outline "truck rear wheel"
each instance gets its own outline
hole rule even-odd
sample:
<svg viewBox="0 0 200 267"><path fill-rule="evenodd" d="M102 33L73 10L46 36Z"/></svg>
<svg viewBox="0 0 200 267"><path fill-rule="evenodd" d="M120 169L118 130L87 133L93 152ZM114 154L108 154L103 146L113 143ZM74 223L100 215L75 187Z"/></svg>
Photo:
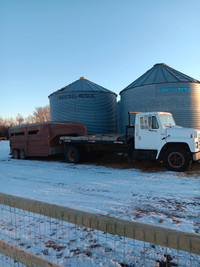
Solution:
<svg viewBox="0 0 200 267"><path fill-rule="evenodd" d="M70 163L76 163L80 162L80 153L77 147L73 146L68 146L70 147L66 147L65 152L65 157L67 162Z"/></svg>
<svg viewBox="0 0 200 267"><path fill-rule="evenodd" d="M191 164L191 160L190 156L186 150L180 147L170 147L172 148L168 148L164 154L164 158L163 160L166 168L171 171L183 172L189 168Z"/></svg>

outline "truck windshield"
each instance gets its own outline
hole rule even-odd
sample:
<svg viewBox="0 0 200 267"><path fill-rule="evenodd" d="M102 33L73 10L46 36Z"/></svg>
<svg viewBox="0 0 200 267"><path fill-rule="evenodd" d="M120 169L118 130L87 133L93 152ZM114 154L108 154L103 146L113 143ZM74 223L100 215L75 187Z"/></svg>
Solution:
<svg viewBox="0 0 200 267"><path fill-rule="evenodd" d="M164 115L160 115L160 119L162 124L164 128L171 127L176 125L174 120L172 116L170 115L166 115L162 114Z"/></svg>

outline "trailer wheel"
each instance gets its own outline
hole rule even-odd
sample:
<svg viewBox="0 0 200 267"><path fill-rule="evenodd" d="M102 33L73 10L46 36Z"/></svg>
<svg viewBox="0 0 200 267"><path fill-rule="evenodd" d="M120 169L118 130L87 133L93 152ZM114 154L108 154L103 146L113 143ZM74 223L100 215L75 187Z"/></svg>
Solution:
<svg viewBox="0 0 200 267"><path fill-rule="evenodd" d="M66 147L65 152L65 157L67 162L70 163L78 163L80 160L80 153L77 147L73 146L68 146L70 147Z"/></svg>
<svg viewBox="0 0 200 267"><path fill-rule="evenodd" d="M184 149L180 147L172 147L168 149L165 151L163 160L166 168L171 171L183 172L187 170L190 167L191 163L191 158L189 153Z"/></svg>
<svg viewBox="0 0 200 267"><path fill-rule="evenodd" d="M19 155L20 159L25 159L26 157L25 151L24 150L20 150L20 151Z"/></svg>
<svg viewBox="0 0 200 267"><path fill-rule="evenodd" d="M19 159L19 151L16 149L13 150L13 155L14 159Z"/></svg>

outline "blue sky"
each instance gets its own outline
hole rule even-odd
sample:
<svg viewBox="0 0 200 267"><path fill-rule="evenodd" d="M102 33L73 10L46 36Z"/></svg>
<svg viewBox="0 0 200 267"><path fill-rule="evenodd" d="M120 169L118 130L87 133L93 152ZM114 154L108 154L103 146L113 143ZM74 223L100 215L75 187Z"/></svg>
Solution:
<svg viewBox="0 0 200 267"><path fill-rule="evenodd" d="M15 117L19 113L24 116L31 115L35 107L49 104L48 95L84 76L88 79L118 94L122 90L149 69L156 63L164 63L200 81L200 0L194 0L83 0L0 0L0 90L1 94L0 111L0 117L6 118Z"/></svg>

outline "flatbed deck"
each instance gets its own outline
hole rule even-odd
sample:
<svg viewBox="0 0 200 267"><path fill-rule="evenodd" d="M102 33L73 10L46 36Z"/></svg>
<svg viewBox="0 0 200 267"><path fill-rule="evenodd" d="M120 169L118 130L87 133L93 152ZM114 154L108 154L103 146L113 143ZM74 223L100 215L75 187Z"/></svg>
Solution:
<svg viewBox="0 0 200 267"><path fill-rule="evenodd" d="M127 144L127 139L125 135L121 135L117 134L119 135L95 135L79 136L73 137L75 136L64 136L60 137L60 142L63 143L87 143L112 144Z"/></svg>

